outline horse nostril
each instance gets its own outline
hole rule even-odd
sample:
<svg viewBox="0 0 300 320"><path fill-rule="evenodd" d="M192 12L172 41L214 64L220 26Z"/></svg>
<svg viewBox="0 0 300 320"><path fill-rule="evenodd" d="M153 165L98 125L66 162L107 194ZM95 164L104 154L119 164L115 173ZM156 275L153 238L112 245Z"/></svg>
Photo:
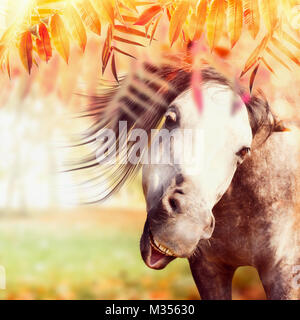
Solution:
<svg viewBox="0 0 300 320"><path fill-rule="evenodd" d="M184 193L182 190L178 189L177 189L173 192L176 194L177 193L183 195Z"/></svg>
<svg viewBox="0 0 300 320"><path fill-rule="evenodd" d="M173 198L170 198L169 201L169 203L173 211L176 211L174 212L178 211L178 205L177 201Z"/></svg>
<svg viewBox="0 0 300 320"><path fill-rule="evenodd" d="M182 174L177 174L175 178L176 184L179 185L180 185L184 182L184 178Z"/></svg>

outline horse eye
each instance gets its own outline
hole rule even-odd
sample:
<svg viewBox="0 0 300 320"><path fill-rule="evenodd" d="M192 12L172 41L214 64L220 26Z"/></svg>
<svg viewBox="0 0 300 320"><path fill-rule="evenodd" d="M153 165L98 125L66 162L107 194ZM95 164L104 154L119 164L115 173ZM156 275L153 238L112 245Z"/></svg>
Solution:
<svg viewBox="0 0 300 320"><path fill-rule="evenodd" d="M177 116L176 112L172 111L171 111L166 114L165 124L167 128L170 128L175 126L177 122Z"/></svg>
<svg viewBox="0 0 300 320"><path fill-rule="evenodd" d="M248 147L243 147L240 151L235 154L240 157L242 159L244 159L246 156L247 155L250 153L251 149Z"/></svg>

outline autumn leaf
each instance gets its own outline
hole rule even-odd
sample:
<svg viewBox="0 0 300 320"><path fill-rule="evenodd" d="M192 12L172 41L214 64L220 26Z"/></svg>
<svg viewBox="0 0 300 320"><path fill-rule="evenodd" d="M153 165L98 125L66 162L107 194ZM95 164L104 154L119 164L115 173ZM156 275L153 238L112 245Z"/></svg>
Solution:
<svg viewBox="0 0 300 320"><path fill-rule="evenodd" d="M19 49L19 53L21 60L22 63L26 70L29 74L31 73L32 63L32 48L33 50L32 38L31 34L28 30L21 35L21 37Z"/></svg>
<svg viewBox="0 0 300 320"><path fill-rule="evenodd" d="M5 44L3 43L5 42L0 41L0 60L2 60L4 52L5 52L6 48Z"/></svg>
<svg viewBox="0 0 300 320"><path fill-rule="evenodd" d="M7 54L5 64L6 64L6 68L9 78L10 80L11 78L11 72L10 63L9 54Z"/></svg>
<svg viewBox="0 0 300 320"><path fill-rule="evenodd" d="M224 24L226 16L225 4L225 0L212 0L208 11L207 24L207 38L209 45L212 51L215 48L221 38L224 31Z"/></svg>
<svg viewBox="0 0 300 320"><path fill-rule="evenodd" d="M136 22L138 18L137 16L138 12L134 9L130 8L129 7L125 5L124 1L116 0L115 11L115 18L119 20L122 24L126 25L127 22L132 22ZM130 18L132 20L130 21L129 20Z"/></svg>
<svg viewBox="0 0 300 320"><path fill-rule="evenodd" d="M137 17L135 16L134 16L123 15L119 17L118 20L125 25L128 25L129 22L129 24L133 24L137 21Z"/></svg>
<svg viewBox="0 0 300 320"><path fill-rule="evenodd" d="M136 5L136 1L134 0L123 0L124 5L128 7L130 9L137 12Z"/></svg>
<svg viewBox="0 0 300 320"><path fill-rule="evenodd" d="M131 58L135 59L137 58L132 55L118 48L113 46L112 48L113 50L118 52Z"/></svg>
<svg viewBox="0 0 300 320"><path fill-rule="evenodd" d="M238 40L240 38L243 26L243 4L242 0L228 0L228 9L227 16L228 30L231 42L231 47L233 48Z"/></svg>
<svg viewBox="0 0 300 320"><path fill-rule="evenodd" d="M66 62L67 64L68 62L70 50L70 45L68 35L63 22L61 18L58 14L56 14L51 18L50 25L50 30L53 42L55 47L58 52Z"/></svg>
<svg viewBox="0 0 300 320"><path fill-rule="evenodd" d="M151 32L150 39L150 43L151 45L153 38L154 40L154 36L160 20L162 16L162 14L157 17Z"/></svg>
<svg viewBox="0 0 300 320"><path fill-rule="evenodd" d="M269 71L274 74L275 73L273 69L266 60L266 59L262 57L261 60L262 62Z"/></svg>
<svg viewBox="0 0 300 320"><path fill-rule="evenodd" d="M166 11L169 22L171 21L171 12L169 8L167 8Z"/></svg>
<svg viewBox="0 0 300 320"><path fill-rule="evenodd" d="M300 50L300 42L295 39L287 33L282 30L281 31L281 35L280 33L281 38L282 38L291 44L296 48L299 50Z"/></svg>
<svg viewBox="0 0 300 320"><path fill-rule="evenodd" d="M266 52L270 55L281 64L286 68L290 70L291 70L289 66L279 57L274 52L271 48L267 47L266 50Z"/></svg>
<svg viewBox="0 0 300 320"><path fill-rule="evenodd" d="M265 36L260 43L255 49L248 59L247 61L240 77L241 77L245 74L260 60L265 49L267 45L269 40L269 36Z"/></svg>
<svg viewBox="0 0 300 320"><path fill-rule="evenodd" d="M258 33L260 29L260 14L259 9L258 0L244 0L244 10L245 22L252 37L254 39L256 38Z"/></svg>
<svg viewBox="0 0 300 320"><path fill-rule="evenodd" d="M206 19L207 11L207 0L200 0L197 6L196 13L192 13L191 19L189 23L189 38L192 40L199 40L201 37L203 32Z"/></svg>
<svg viewBox="0 0 300 320"><path fill-rule="evenodd" d="M107 18L111 25L112 24L113 26L114 22L114 15L115 17L114 10L113 1L109 0L101 0L101 4L103 8L105 13L106 13Z"/></svg>
<svg viewBox="0 0 300 320"><path fill-rule="evenodd" d="M271 40L272 44L279 50L284 54L291 60L296 64L299 66L300 66L300 61L297 56L288 49L277 39L273 37Z"/></svg>
<svg viewBox="0 0 300 320"><path fill-rule="evenodd" d="M119 81L116 69L115 55L113 53L111 61L111 66L112 72L116 81L119 82Z"/></svg>
<svg viewBox="0 0 300 320"><path fill-rule="evenodd" d="M48 62L52 56L52 49L51 45L50 38L47 28L44 23L40 23L38 30L39 38L36 39L36 41L37 51L40 58L45 61Z"/></svg>
<svg viewBox="0 0 300 320"><path fill-rule="evenodd" d="M73 39L77 41L78 44L82 51L83 53L85 50L87 41L87 37L85 28L81 19L75 8L70 4L66 7L64 17L66 19L73 38Z"/></svg>
<svg viewBox="0 0 300 320"><path fill-rule="evenodd" d="M5 53L6 49L4 45L1 44L1 41L0 44L0 65L2 72L3 70L3 65L5 62L5 57L6 59Z"/></svg>
<svg viewBox="0 0 300 320"><path fill-rule="evenodd" d="M117 41L122 42L133 45L138 46L144 47L144 45L135 41L133 41L119 37L120 36L113 36L113 39Z"/></svg>
<svg viewBox="0 0 300 320"><path fill-rule="evenodd" d="M291 31L296 18L292 10L298 4L299 0L177 0L71 0L34 0L32 6L26 7L26 17L22 18L17 28L13 26L7 29L0 40L0 65L4 69L6 65L5 59L15 45L22 52L22 63L27 65L26 70L30 71L35 60L32 55L32 51L36 51L41 59L48 61L54 49L68 62L70 46L70 42L68 30L83 52L86 48L87 38L87 27L100 36L102 25L109 23L114 34L110 36L106 32L106 44L102 45L102 61L105 70L114 52L114 60L118 53L132 57L129 53L118 48L119 42L132 46L145 46L146 44L141 38L149 39L151 44L162 17L169 20L169 26L164 24L162 30L168 31L171 45L180 38L186 47L188 40L200 40L206 27L206 36L209 46L215 54L225 60L229 57L231 50L229 46L219 43L222 37L228 30L228 37L232 48L241 37L244 21L253 39L267 30L267 35L258 45L246 63L242 75L259 64L271 71L276 71L271 63L279 63L288 68L289 59L300 65L299 51L300 47L298 30ZM30 32L32 44L31 55L31 67L24 48L26 41L23 37L25 32ZM128 36L142 37L138 40L133 41ZM111 42L113 38L117 44L115 48ZM133 25L143 26L143 30L137 28ZM20 42L21 37L23 42L22 51ZM115 27L115 21L121 22ZM111 60L111 67L116 63ZM69 28L65 29L64 23Z"/></svg>
<svg viewBox="0 0 300 320"><path fill-rule="evenodd" d="M135 23L135 25L139 25L143 26L145 25L153 19L162 9L163 8L159 5L155 5L145 10L138 19Z"/></svg>
<svg viewBox="0 0 300 320"><path fill-rule="evenodd" d="M144 26L147 39L149 37L148 33L151 26L152 26L153 22L152 20L150 21Z"/></svg>
<svg viewBox="0 0 300 320"><path fill-rule="evenodd" d="M113 35L112 32L112 25L110 25L107 32L107 36L103 47L102 54L102 74L104 73L110 57L112 52L112 48L111 43Z"/></svg>
<svg viewBox="0 0 300 320"><path fill-rule="evenodd" d="M250 85L249 83L250 93L251 93L253 88L254 82L259 68L260 64L258 64L253 71L250 78Z"/></svg>
<svg viewBox="0 0 300 320"><path fill-rule="evenodd" d="M97 13L92 5L89 0L82 0L81 2L77 2L76 4L78 8L81 15L82 19L87 27L92 31L98 35L101 35L101 24L99 19Z"/></svg>
<svg viewBox="0 0 300 320"><path fill-rule="evenodd" d="M169 29L169 39L172 47L173 44L178 38L181 32L186 19L189 11L189 7L190 5L189 1L183 1L178 4L178 5L173 13L171 17Z"/></svg>
<svg viewBox="0 0 300 320"><path fill-rule="evenodd" d="M145 38L146 37L146 33L142 31L132 28L125 26L119 25L115 25L114 28L117 31L124 33L133 35L143 37Z"/></svg>
<svg viewBox="0 0 300 320"><path fill-rule="evenodd" d="M12 24L2 35L0 40L0 44L4 44L5 42L9 41L9 40L12 36L14 32L14 29Z"/></svg>
<svg viewBox="0 0 300 320"><path fill-rule="evenodd" d="M261 12L265 25L269 33L269 34L273 34L274 31L277 23L277 7L278 5L276 1L272 0L260 0L260 4Z"/></svg>

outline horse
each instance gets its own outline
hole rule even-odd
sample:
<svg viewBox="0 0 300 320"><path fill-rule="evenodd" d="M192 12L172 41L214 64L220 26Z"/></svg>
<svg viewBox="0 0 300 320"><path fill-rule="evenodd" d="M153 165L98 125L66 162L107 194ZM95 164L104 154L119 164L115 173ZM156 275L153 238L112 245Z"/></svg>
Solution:
<svg viewBox="0 0 300 320"><path fill-rule="evenodd" d="M147 216L140 242L141 257L147 266L155 270L163 269L176 258L184 258L188 260L193 278L202 299L232 299L232 280L236 269L242 266L253 266L258 271L267 299L298 299L299 295L296 271L300 263L300 255L297 250L297 229L300 219L298 214L299 156L299 129L292 125L287 129L272 112L265 95L258 89L245 99L245 89L232 83L223 75L205 62L200 71L203 111L198 108L191 83L193 72L192 64L185 59L175 56L162 60L159 64L144 62L130 74L122 79L119 84L115 84L93 96L87 113L94 121L81 142L93 147L91 153L81 161L76 170L92 169L96 176L93 181L106 182L105 192L100 191L95 200L106 198L119 189L142 168L142 185L147 207ZM124 134L140 127L148 133L155 128L171 131L186 129L195 130L200 128L202 133L201 153L203 158L193 164L198 168L193 173L185 160L174 163L150 163L122 161L125 156L139 155L141 160L149 151L150 139L140 141L138 154L134 146L135 140ZM95 154L105 143L106 156L118 155L119 163L102 163ZM160 140L156 157L161 159L170 145ZM105 128L110 128L116 135L116 139L101 139ZM200 148L199 141L192 141L185 146L193 152ZM176 152L176 143L172 143L170 150L172 156L180 157L180 153ZM127 129L120 129L119 121L126 121Z"/></svg>

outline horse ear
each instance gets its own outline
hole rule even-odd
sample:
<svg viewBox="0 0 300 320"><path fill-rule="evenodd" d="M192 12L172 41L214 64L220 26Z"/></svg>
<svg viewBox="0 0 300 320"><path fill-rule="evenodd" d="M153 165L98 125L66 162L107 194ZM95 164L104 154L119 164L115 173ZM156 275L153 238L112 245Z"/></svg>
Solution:
<svg viewBox="0 0 300 320"><path fill-rule="evenodd" d="M256 91L251 94L250 100L246 102L247 110L248 110L249 118L253 136L255 136L267 121L270 122L269 111L269 105L265 96L261 91L256 90Z"/></svg>
<svg viewBox="0 0 300 320"><path fill-rule="evenodd" d="M250 123L253 135L253 137L259 132L263 129L266 131L266 140L272 133L276 127L277 121L274 115L271 110L268 102L264 94L261 90L257 90L253 92L250 99L246 104L249 116Z"/></svg>
<svg viewBox="0 0 300 320"><path fill-rule="evenodd" d="M256 90L256 92L252 94L250 101L246 103L249 115L253 136L254 136L263 128L267 128L267 132L266 139L274 132L285 132L289 130L285 123L281 120L276 117L272 112L266 97L261 90Z"/></svg>

